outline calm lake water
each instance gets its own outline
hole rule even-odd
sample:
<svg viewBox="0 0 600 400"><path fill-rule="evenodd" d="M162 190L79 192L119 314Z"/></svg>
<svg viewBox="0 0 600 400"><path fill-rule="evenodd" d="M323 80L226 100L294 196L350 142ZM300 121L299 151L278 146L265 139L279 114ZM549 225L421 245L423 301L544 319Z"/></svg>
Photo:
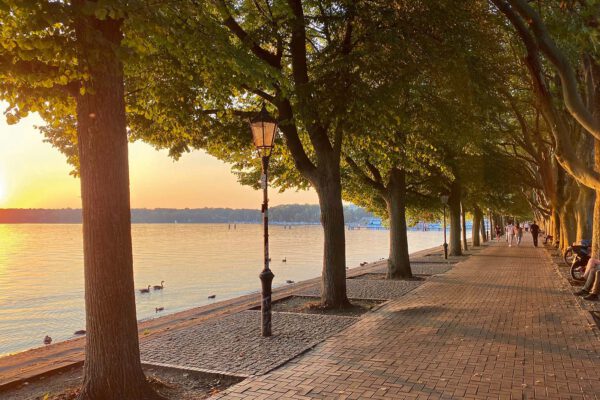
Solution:
<svg viewBox="0 0 600 400"><path fill-rule="evenodd" d="M257 291L260 287L258 275L262 267L262 225L237 225L237 229L228 229L228 224L134 224L132 230L136 289L165 282L165 289L147 294L136 293L138 319L146 319L207 304L216 300L208 300L206 296L215 294L218 301ZM74 330L85 329L82 239L81 225L40 224L0 225L0 355L40 346L45 335L49 335L56 341L72 338ZM270 226L270 237L274 286L285 285L286 280L300 281L320 275L322 259L322 230L320 226L295 226L290 230L280 226ZM375 261L388 255L388 231L360 230L346 230L347 264L351 269L364 261ZM442 232L408 232L409 248L413 252L439 245L442 241ZM164 307L164 312L156 314L155 307Z"/></svg>

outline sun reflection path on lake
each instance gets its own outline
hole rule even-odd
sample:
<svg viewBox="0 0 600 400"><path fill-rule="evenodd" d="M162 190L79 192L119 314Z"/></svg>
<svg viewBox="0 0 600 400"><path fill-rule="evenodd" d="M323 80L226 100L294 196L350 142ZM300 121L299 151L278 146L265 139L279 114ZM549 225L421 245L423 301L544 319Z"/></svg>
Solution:
<svg viewBox="0 0 600 400"><path fill-rule="evenodd" d="M136 290L136 299L138 319L146 319L258 291L260 287L258 276L262 268L262 225L238 225L229 229L227 224L135 224L132 226L135 288L140 288L166 281L164 290L141 294ZM0 355L40 346L45 335L50 335L56 341L71 338L74 331L85 328L82 241L81 225L40 224L0 225ZM299 281L321 275L323 236L321 226L294 226L290 229L275 225L270 227L271 267L275 273L274 286L286 285L286 280ZM374 261L387 256L389 231L346 230L347 254L347 266L354 267L364 261ZM411 252L441 244L441 232L409 232L409 246ZM164 311L158 315L155 311L159 307L164 307ZM212 294L216 294L216 300L207 299Z"/></svg>

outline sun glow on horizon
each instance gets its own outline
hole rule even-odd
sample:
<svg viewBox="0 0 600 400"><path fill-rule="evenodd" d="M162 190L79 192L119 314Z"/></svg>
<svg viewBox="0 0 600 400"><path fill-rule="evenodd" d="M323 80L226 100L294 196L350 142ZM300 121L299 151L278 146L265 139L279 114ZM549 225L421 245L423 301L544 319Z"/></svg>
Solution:
<svg viewBox="0 0 600 400"><path fill-rule="evenodd" d="M260 192L240 184L230 170L230 165L201 151L186 154L176 163L169 157L166 150L157 151L148 144L137 142L129 145L131 196L131 207L136 208L192 208L213 207L246 208L258 207L262 198ZM34 127L45 124L38 115L32 115L14 125L8 125L0 114L0 208L81 208L80 181L69 174L72 168L59 151L43 141L43 135ZM295 203L318 204L318 199L314 191L296 192L292 190L280 194L274 188L270 194L272 205ZM6 105L0 101L0 108Z"/></svg>
<svg viewBox="0 0 600 400"><path fill-rule="evenodd" d="M0 205L2 205L3 201L4 201L7 194L6 185L6 183L1 170L0 173Z"/></svg>

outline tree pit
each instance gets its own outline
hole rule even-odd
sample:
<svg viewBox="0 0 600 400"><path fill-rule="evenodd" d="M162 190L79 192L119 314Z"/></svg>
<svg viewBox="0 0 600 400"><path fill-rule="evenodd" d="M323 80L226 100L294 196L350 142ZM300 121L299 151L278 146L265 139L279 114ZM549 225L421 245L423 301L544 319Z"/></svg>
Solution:
<svg viewBox="0 0 600 400"><path fill-rule="evenodd" d="M409 278L393 279L388 279L386 273L367 273L351 277L347 279L364 280L393 280L416 281L423 281L427 277L432 276L429 274L413 274L413 277Z"/></svg>
<svg viewBox="0 0 600 400"><path fill-rule="evenodd" d="M174 400L195 400L206 399L241 381L240 377L212 374L201 372L147 365L144 365L143 370L150 385L157 394L165 399ZM33 378L15 387L5 390L0 390L0 397L4 400L73 400L77 398L82 383L83 369L80 365L66 370Z"/></svg>
<svg viewBox="0 0 600 400"><path fill-rule="evenodd" d="M331 315L355 317L359 316L376 308L386 300L364 299L350 299L350 306L343 308L327 308L322 306L319 297L305 296L291 296L277 301L272 304L272 311L277 312L304 313L311 314Z"/></svg>

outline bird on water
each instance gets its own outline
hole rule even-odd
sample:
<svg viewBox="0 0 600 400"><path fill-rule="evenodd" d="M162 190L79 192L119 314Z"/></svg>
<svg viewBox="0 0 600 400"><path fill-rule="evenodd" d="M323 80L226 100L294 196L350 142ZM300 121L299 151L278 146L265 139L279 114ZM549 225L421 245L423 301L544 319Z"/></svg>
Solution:
<svg viewBox="0 0 600 400"><path fill-rule="evenodd" d="M154 285L153 288L155 290L162 290L164 287L164 282L166 281L161 281L160 285Z"/></svg>
<svg viewBox="0 0 600 400"><path fill-rule="evenodd" d="M145 293L149 293L150 291L151 285L148 285L148 287L143 289L139 289L140 293L144 294Z"/></svg>

